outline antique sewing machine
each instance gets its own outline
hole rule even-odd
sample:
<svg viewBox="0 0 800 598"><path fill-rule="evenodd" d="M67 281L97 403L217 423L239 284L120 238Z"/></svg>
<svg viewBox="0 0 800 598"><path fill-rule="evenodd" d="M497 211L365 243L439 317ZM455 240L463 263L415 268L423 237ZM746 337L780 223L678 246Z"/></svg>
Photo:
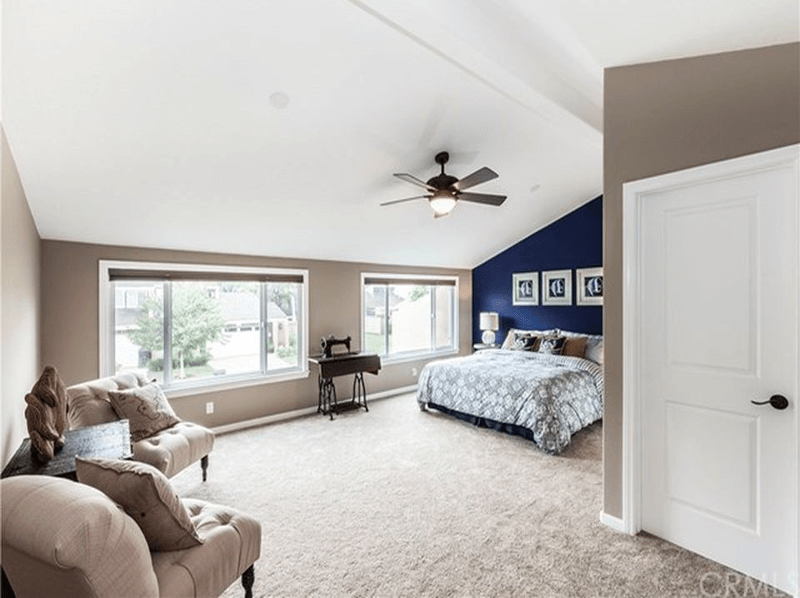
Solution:
<svg viewBox="0 0 800 598"><path fill-rule="evenodd" d="M322 337L320 344L324 357L329 358L334 356L333 349L335 346L340 345L344 346L348 355L351 351L350 348L351 336L348 335L345 339L338 339L331 335L327 337Z"/></svg>
<svg viewBox="0 0 800 598"><path fill-rule="evenodd" d="M376 376L381 368L380 356L373 353L353 353L350 346L351 340L350 335L340 340L331 335L321 339L320 345L323 353L318 356L310 356L308 360L318 368L318 412L329 416L333 419L333 414L362 407L368 411L365 385L363 375L365 371ZM342 402L338 401L333 378L347 375L354 375L351 399ZM345 349L333 351L336 346Z"/></svg>

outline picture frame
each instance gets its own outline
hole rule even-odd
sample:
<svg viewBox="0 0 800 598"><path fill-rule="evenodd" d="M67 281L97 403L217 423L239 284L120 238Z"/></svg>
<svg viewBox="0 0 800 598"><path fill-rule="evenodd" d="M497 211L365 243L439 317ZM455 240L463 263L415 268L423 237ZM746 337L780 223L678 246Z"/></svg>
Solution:
<svg viewBox="0 0 800 598"><path fill-rule="evenodd" d="M572 270L568 269L566 270L559 270L547 271L542 273L542 305L553 306L557 306L572 305Z"/></svg>
<svg viewBox="0 0 800 598"><path fill-rule="evenodd" d="M595 267L591 268L576 269L577 305L603 305L604 286L603 283L603 267Z"/></svg>
<svg viewBox="0 0 800 598"><path fill-rule="evenodd" d="M539 305L539 272L524 272L522 273L514 273L512 276L512 291L513 305Z"/></svg>

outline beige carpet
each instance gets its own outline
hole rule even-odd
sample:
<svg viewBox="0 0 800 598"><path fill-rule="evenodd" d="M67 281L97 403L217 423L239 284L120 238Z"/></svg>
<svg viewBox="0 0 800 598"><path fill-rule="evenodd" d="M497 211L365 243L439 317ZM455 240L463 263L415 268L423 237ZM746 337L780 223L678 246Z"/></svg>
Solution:
<svg viewBox="0 0 800 598"><path fill-rule="evenodd" d="M599 423L573 437L573 445L559 457L547 456L527 440L475 427L436 412L420 413L412 394L373 402L369 412L350 412L333 421L315 416L219 436L210 460L209 481L204 485L194 467L173 479L180 494L230 505L256 516L262 523L262 555L256 566L255 596L778 596L779 592L652 536L627 537L599 524L602 485L601 428ZM242 596L241 585L230 586L224 596Z"/></svg>

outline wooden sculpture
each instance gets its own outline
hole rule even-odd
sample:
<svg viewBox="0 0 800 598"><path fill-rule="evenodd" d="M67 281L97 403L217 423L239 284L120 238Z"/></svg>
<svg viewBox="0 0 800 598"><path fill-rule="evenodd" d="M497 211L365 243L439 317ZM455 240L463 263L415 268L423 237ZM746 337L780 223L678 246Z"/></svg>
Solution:
<svg viewBox="0 0 800 598"><path fill-rule="evenodd" d="M66 389L55 368L51 366L46 366L41 376L32 389L25 397L27 405L25 413L30 440L32 453L35 459L41 463L46 463L52 459L55 453L63 447L65 441L63 433L67 425L67 398Z"/></svg>

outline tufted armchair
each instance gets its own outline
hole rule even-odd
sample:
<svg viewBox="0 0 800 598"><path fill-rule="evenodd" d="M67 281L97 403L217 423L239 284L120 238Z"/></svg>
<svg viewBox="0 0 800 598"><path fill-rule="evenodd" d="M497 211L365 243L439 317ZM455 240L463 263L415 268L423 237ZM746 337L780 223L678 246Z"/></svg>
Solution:
<svg viewBox="0 0 800 598"><path fill-rule="evenodd" d="M202 426L188 422L180 422L168 428L132 444L133 459L152 465L164 473L167 477L171 477L196 461L200 460L204 482L207 478L208 456L214 445L214 435L212 431ZM67 388L68 402L68 419L70 429L78 428L110 422L119 419L109 400L109 391L124 390L147 385L149 381L138 373L122 373L115 376L103 378L75 385Z"/></svg>
<svg viewBox="0 0 800 598"><path fill-rule="evenodd" d="M205 597L218 596L241 575L246 597L251 597L254 578L254 564L260 555L261 528L258 521L234 509L191 499L183 500L202 544L187 549L152 553L138 524L100 490L62 478L20 475L0 481L2 500L2 567L17 598L50 596L77 597Z"/></svg>

